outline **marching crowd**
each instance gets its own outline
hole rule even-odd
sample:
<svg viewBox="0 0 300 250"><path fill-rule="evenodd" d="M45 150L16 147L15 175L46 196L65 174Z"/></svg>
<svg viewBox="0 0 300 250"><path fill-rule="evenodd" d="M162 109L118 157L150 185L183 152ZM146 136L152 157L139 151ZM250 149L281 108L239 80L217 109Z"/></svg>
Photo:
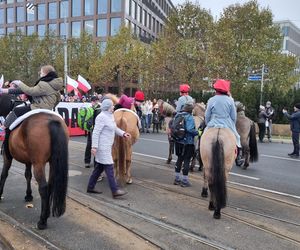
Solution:
<svg viewBox="0 0 300 250"><path fill-rule="evenodd" d="M100 95L95 95L88 97L64 96L59 93L63 87L63 80L57 76L54 68L50 65L41 67L40 73L40 77L33 87L29 87L21 81L17 80L9 82L8 88L0 88L0 94L5 93L18 96L23 101L30 100L29 104L15 107L2 123L7 132L7 136L9 136L7 129L12 122L18 117L31 110L40 108L52 110L57 105L59 101L78 102L85 102L90 101L95 112L93 120L94 124L93 130L87 133L87 143L84 161L86 166L90 166L92 154L95 158L94 163L94 168L89 180L87 187L87 192L92 193L100 193L101 191L95 189L96 184L103 171L105 171L113 197L123 196L126 192L120 189L114 178L112 154L112 146L115 135L129 139L131 135L117 127L113 115L114 108L125 108L134 109L140 118L141 122L140 132L149 134L152 123L152 132L158 132L162 127L164 117L156 100L145 100L143 91L137 91L134 97L129 97L123 94L115 106L110 98ZM195 150L194 141L194 137L203 133L202 129L196 128L192 113L194 106L194 99L189 95L190 87L188 84L182 84L179 89L180 95L176 103L176 114L173 119L173 130L178 133L175 142L175 150L178 158L176 163L174 185L180 185L183 187L187 187L191 185L188 178L189 164ZM235 127L237 116L235 104L230 92L230 81L219 79L214 83L215 95L209 99L206 107L205 118L205 125L207 129L212 128L228 128L232 131L236 138L237 152L237 161L243 161L240 141L240 137ZM269 100L265 107L260 105L258 114L259 140L262 143L265 135L271 143L272 137L272 121L274 114L274 110L271 105ZM294 112L290 115L285 108L283 111L284 115L290 120L294 150L289 155L292 157L299 157L300 110L300 103L294 104ZM180 131L175 126L180 117L184 123L184 133L179 137Z"/></svg>

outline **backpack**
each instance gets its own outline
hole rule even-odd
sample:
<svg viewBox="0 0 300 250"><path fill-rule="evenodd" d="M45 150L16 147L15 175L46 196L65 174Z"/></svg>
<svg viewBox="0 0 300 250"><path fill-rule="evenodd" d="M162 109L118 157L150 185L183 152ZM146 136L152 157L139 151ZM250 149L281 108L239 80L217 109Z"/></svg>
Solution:
<svg viewBox="0 0 300 250"><path fill-rule="evenodd" d="M185 116L185 114L183 113L179 113L175 116L170 128L171 129L171 133L172 139L173 137L175 141L178 140L180 140L184 138L186 133Z"/></svg>
<svg viewBox="0 0 300 250"><path fill-rule="evenodd" d="M94 114L94 109L91 107L83 107L79 109L78 114L77 121L78 127L79 127L84 130L89 132L93 129L94 121L93 122Z"/></svg>

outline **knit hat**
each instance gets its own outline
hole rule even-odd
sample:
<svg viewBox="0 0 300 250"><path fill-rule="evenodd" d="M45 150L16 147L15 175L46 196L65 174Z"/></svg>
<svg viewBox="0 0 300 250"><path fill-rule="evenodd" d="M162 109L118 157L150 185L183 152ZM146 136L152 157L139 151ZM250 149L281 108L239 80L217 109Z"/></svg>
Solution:
<svg viewBox="0 0 300 250"><path fill-rule="evenodd" d="M300 109L300 103L297 103L293 106L296 107L298 109Z"/></svg>
<svg viewBox="0 0 300 250"><path fill-rule="evenodd" d="M188 102L184 105L183 110L184 111L189 113L193 113L192 112L194 108L194 103L192 102Z"/></svg>
<svg viewBox="0 0 300 250"><path fill-rule="evenodd" d="M144 102L144 93L141 91L136 91L135 96L135 101L142 102Z"/></svg>
<svg viewBox="0 0 300 250"><path fill-rule="evenodd" d="M113 105L113 104L112 100L108 99L106 99L102 101L101 106L101 110L104 111L108 111Z"/></svg>

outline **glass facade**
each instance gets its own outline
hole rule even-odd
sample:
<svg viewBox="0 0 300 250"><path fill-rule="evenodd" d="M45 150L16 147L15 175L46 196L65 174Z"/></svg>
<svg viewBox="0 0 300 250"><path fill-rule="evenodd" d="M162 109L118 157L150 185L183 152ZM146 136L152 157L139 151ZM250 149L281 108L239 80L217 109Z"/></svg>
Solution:
<svg viewBox="0 0 300 250"><path fill-rule="evenodd" d="M17 7L17 22L24 22L24 7Z"/></svg>
<svg viewBox="0 0 300 250"><path fill-rule="evenodd" d="M98 20L97 21L97 36L99 37L103 37L107 36L107 19L100 19Z"/></svg>
<svg viewBox="0 0 300 250"><path fill-rule="evenodd" d="M53 3L49 3L48 8L48 18L51 19L57 19L57 2L51 2Z"/></svg>
<svg viewBox="0 0 300 250"><path fill-rule="evenodd" d="M60 35L61 36L66 36L66 25L64 23L60 23L60 29L59 27L60 31L59 33Z"/></svg>
<svg viewBox="0 0 300 250"><path fill-rule="evenodd" d="M120 0L111 0L111 13L117 12L121 12L122 6L122 1Z"/></svg>
<svg viewBox="0 0 300 250"><path fill-rule="evenodd" d="M27 26L27 35L31 35L34 34L35 30L34 26Z"/></svg>
<svg viewBox="0 0 300 250"><path fill-rule="evenodd" d="M72 28L71 33L72 37L78 38L79 36L80 38L81 30L81 22L72 22Z"/></svg>
<svg viewBox="0 0 300 250"><path fill-rule="evenodd" d="M57 35L57 25L55 24L49 24L48 26L48 30L49 34Z"/></svg>
<svg viewBox="0 0 300 250"><path fill-rule="evenodd" d="M14 9L12 8L7 8L7 13L6 11L7 16L6 14L6 19L7 23L14 23Z"/></svg>
<svg viewBox="0 0 300 250"><path fill-rule="evenodd" d="M68 1L64 1L60 2L60 18L63 18L68 17L69 8L68 5Z"/></svg>
<svg viewBox="0 0 300 250"><path fill-rule="evenodd" d="M94 0L85 0L84 10L84 14L85 16L94 15Z"/></svg>
<svg viewBox="0 0 300 250"><path fill-rule="evenodd" d="M106 14L108 9L108 0L100 0L96 1L98 2L98 14Z"/></svg>
<svg viewBox="0 0 300 250"><path fill-rule="evenodd" d="M121 18L111 18L110 34L112 36L116 35L118 32L120 28L121 24Z"/></svg>
<svg viewBox="0 0 300 250"><path fill-rule="evenodd" d="M4 9L0 9L0 24L4 24Z"/></svg>
<svg viewBox="0 0 300 250"><path fill-rule="evenodd" d="M44 20L46 19L46 15L45 6L46 8L45 4L39 4L38 7L38 20Z"/></svg>
<svg viewBox="0 0 300 250"><path fill-rule="evenodd" d="M91 35L93 35L94 27L94 21L92 20L88 20L84 22L84 28L85 32Z"/></svg>
<svg viewBox="0 0 300 250"><path fill-rule="evenodd" d="M72 0L72 17L82 16L81 15L81 0Z"/></svg>
<svg viewBox="0 0 300 250"><path fill-rule="evenodd" d="M34 13L30 13L26 12L27 14L27 21L34 21L35 19L35 14Z"/></svg>
<svg viewBox="0 0 300 250"><path fill-rule="evenodd" d="M38 35L42 37L43 36L45 35L45 30L46 32L45 27L45 25L38 25Z"/></svg>

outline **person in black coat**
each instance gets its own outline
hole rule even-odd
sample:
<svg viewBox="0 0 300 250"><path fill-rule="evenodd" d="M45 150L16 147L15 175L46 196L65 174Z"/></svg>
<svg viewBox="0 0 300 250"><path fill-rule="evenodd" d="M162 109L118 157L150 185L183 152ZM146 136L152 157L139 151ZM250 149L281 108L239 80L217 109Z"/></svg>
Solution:
<svg viewBox="0 0 300 250"><path fill-rule="evenodd" d="M294 106L294 112L290 115L285 108L284 110L283 108L283 114L288 118L290 122L290 126L292 133L292 138L294 149L292 153L288 154L291 157L299 157L299 143L300 125L300 103L296 103Z"/></svg>
<svg viewBox="0 0 300 250"><path fill-rule="evenodd" d="M265 136L266 129L266 125L265 125L266 123L267 115L265 111L265 107L261 105L260 104L258 118L257 124L258 122L259 132L259 141L263 143L263 140Z"/></svg>

